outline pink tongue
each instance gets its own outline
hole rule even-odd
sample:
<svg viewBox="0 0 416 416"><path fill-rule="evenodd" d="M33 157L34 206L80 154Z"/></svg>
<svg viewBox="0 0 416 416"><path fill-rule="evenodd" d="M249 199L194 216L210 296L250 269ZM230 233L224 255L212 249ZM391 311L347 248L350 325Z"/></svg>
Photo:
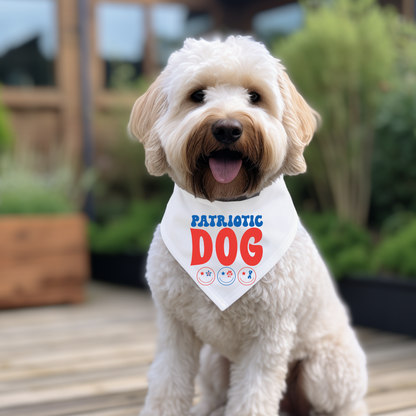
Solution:
<svg viewBox="0 0 416 416"><path fill-rule="evenodd" d="M211 157L209 160L209 165L212 173L217 182L224 183L228 183L235 179L238 174L242 164L242 159L236 159L238 160L227 158L215 158Z"/></svg>

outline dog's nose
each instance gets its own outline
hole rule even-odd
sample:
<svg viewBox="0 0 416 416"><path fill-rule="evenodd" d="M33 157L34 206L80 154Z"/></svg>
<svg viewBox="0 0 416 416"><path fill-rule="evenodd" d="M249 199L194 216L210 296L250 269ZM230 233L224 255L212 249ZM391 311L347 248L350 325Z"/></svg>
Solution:
<svg viewBox="0 0 416 416"><path fill-rule="evenodd" d="M212 132L215 138L221 143L227 145L231 144L237 141L241 137L243 130L243 126L238 120L234 119L221 119L217 121L212 125Z"/></svg>

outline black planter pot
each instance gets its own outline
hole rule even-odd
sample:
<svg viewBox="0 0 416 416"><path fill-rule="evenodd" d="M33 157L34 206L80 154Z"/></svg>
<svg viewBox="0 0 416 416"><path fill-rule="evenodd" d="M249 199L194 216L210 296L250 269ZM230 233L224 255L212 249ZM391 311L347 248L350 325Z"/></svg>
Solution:
<svg viewBox="0 0 416 416"><path fill-rule="evenodd" d="M147 254L140 253L134 254L103 254L91 253L91 266L93 279L111 283L124 285L146 289L149 289L145 275Z"/></svg>
<svg viewBox="0 0 416 416"><path fill-rule="evenodd" d="M372 278L344 278L338 282L339 291L342 297L349 307L354 325L366 326L380 330L394 332L412 336L416 336L416 283L411 281L392 280L378 277Z"/></svg>

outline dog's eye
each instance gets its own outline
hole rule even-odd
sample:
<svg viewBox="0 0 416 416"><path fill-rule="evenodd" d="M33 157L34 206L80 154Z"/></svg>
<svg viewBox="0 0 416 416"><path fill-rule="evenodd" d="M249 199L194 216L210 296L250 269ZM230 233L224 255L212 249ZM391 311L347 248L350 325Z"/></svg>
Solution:
<svg viewBox="0 0 416 416"><path fill-rule="evenodd" d="M258 93L254 92L250 92L249 95L249 96L251 103L258 103L256 102L260 101L260 95Z"/></svg>
<svg viewBox="0 0 416 416"><path fill-rule="evenodd" d="M204 101L205 95L204 91L203 90L199 90L195 92L191 95L191 100L197 103L200 103Z"/></svg>

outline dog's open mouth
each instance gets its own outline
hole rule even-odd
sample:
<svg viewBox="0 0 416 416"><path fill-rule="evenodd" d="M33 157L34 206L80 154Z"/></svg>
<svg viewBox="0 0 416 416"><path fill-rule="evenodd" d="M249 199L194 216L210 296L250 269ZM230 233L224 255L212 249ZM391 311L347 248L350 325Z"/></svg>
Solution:
<svg viewBox="0 0 416 416"><path fill-rule="evenodd" d="M224 149L219 151L213 152L209 157L209 166L213 176L217 182L222 183L228 183L234 180L238 174L242 165L242 155L238 152L227 149Z"/></svg>

